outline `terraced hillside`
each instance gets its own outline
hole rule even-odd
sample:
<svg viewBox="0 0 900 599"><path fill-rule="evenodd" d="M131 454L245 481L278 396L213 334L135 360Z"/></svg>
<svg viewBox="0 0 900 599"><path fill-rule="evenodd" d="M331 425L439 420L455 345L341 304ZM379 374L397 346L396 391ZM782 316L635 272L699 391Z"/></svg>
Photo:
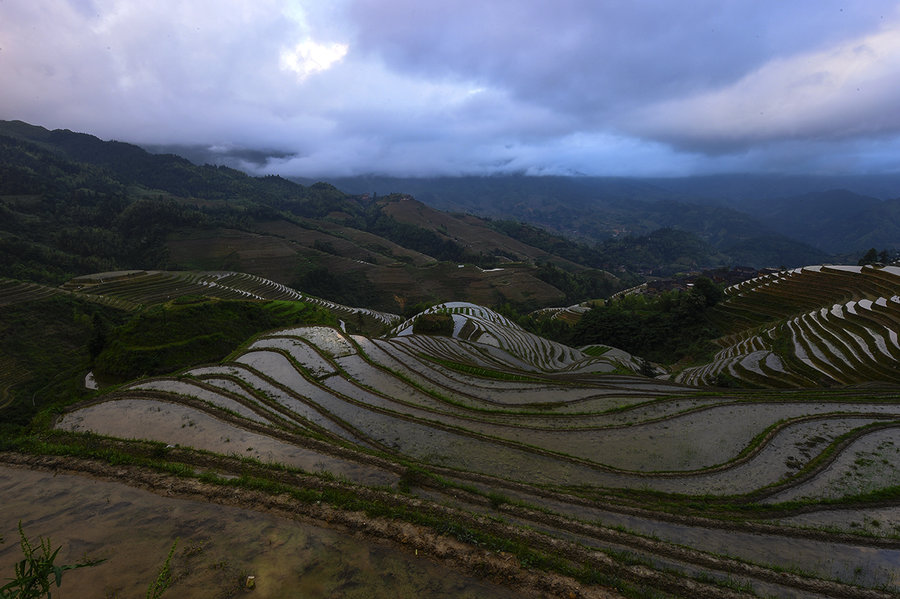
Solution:
<svg viewBox="0 0 900 599"><path fill-rule="evenodd" d="M115 300L130 307L160 303L185 295L196 295L226 299L277 300L303 301L317 305L335 313L339 317L376 330L400 320L399 316L364 308L353 308L322 299L306 295L279 283L251 274L231 272L120 271L78 277L63 285L62 289L88 297Z"/></svg>
<svg viewBox="0 0 900 599"><path fill-rule="evenodd" d="M727 299L715 308L714 314L719 326L729 334L716 341L722 348L709 364L686 369L678 375L677 380L688 384L709 385L733 378L752 385L767 387L809 387L855 384L876 381L900 382L900 344L897 332L900 328L900 267L812 266L773 274L746 281L726 290Z"/></svg>
<svg viewBox="0 0 900 599"><path fill-rule="evenodd" d="M540 372L571 372L608 373L618 369L636 371L641 369L637 359L626 352L609 347L598 357L589 355L568 346L548 340L528 332L505 317L489 309L466 302L449 302L434 306L394 328L391 333L396 336L410 336L415 332L417 323L432 315L446 315L448 323L447 336L501 349L504 353L494 357L496 368L506 369L536 370ZM409 343L436 343L432 337L421 336ZM510 356L517 358L513 363L505 360Z"/></svg>
<svg viewBox="0 0 900 599"><path fill-rule="evenodd" d="M588 301L564 307L555 307L539 309L531 313L534 316L541 318L549 318L555 320L559 320L571 326L575 325L585 313L589 311L596 300L592 301Z"/></svg>
<svg viewBox="0 0 900 599"><path fill-rule="evenodd" d="M301 512L322 504L405 520L489 552L500 551L526 569L560 573L578 582L574 587L542 589L561 596L747 597L753 594L787 597L891 597L900 591L900 407L896 386L785 392L775 391L712 393L669 382L612 372L615 360L592 357L526 333L496 313L472 304L441 304L394 329L387 337L365 337L322 326L281 329L255 337L227 360L164 377L137 380L67 412L56 423L55 443L165 458L167 467L206 485L266 489L290 498ZM434 548L395 527L382 534L423 550ZM444 327L450 334L420 335L422 326ZM81 436L88 430L106 437Z"/></svg>
<svg viewBox="0 0 900 599"><path fill-rule="evenodd" d="M64 294L73 294L71 290L30 282L0 277L0 306L10 305L36 301ZM91 301L119 309L127 310L134 309L135 305L131 302L111 296L99 295L91 295L84 298Z"/></svg>

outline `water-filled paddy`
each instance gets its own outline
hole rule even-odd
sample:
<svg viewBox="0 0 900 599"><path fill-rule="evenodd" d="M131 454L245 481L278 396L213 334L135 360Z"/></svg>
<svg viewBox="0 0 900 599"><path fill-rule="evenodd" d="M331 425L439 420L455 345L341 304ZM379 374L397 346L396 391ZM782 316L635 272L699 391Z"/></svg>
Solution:
<svg viewBox="0 0 900 599"><path fill-rule="evenodd" d="M133 385L127 388L136 389L157 390L190 397L197 398L238 414L243 417L256 422L269 423L269 421L241 403L223 395L196 385L189 381L182 381L170 379L156 379Z"/></svg>
<svg viewBox="0 0 900 599"><path fill-rule="evenodd" d="M805 483L789 489L768 498L767 502L777 502L808 498L838 498L860 494L888 487L900 485L900 425L894 427L875 431L864 435L847 447L822 473Z"/></svg>
<svg viewBox="0 0 900 599"><path fill-rule="evenodd" d="M300 468L309 472L326 471L345 477L352 481L370 485L393 484L397 478L393 473L374 467L338 458L235 426L188 406L145 399L121 399L97 404L65 415L56 426L61 429L75 431L91 431L120 438L154 440L229 455L252 458L270 463L281 463Z"/></svg>
<svg viewBox="0 0 900 599"><path fill-rule="evenodd" d="M523 594L478 580L446 567L422 553L405 552L396 547L309 524L250 510L162 496L121 484L79 476L0 467L0 489L6 517L0 524L0 534L7 541L0 546L0 576L11 575L14 561L21 559L16 526L19 519L28 537L49 536L55 546L61 546L59 563L73 563L85 555L108 559L97 567L65 573L60 596L69 599L105 597L143 597L156 576L175 538L179 540L172 566L176 582L165 596L199 599L246 596L237 584L249 575L257 576L253 597L271 599L306 597L383 598L411 597L434 598L516 598Z"/></svg>

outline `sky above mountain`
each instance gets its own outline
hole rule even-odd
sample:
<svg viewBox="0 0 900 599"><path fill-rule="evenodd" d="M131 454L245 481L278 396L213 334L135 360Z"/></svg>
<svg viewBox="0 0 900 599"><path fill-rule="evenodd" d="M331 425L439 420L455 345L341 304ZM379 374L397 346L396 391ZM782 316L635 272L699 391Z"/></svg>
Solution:
<svg viewBox="0 0 900 599"><path fill-rule="evenodd" d="M617 175L684 175L722 172L863 173L900 171L900 2L877 0L688 0L555 0L282 0L0 0L0 117L142 144L195 144L251 172L318 177L370 173L410 175L507 173Z"/></svg>

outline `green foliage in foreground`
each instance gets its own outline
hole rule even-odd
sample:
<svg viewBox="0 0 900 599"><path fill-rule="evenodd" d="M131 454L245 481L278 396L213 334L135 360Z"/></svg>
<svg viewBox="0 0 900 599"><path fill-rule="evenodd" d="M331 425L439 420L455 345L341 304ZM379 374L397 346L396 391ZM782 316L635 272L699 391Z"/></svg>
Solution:
<svg viewBox="0 0 900 599"><path fill-rule="evenodd" d="M30 599L51 598L54 584L58 589L61 585L62 578L65 571L96 565L105 560L95 560L85 559L73 565L59 565L55 563L60 547L53 549L49 538L39 538L37 546L33 545L27 538L19 521L20 546L23 554L23 559L16 563L14 571L15 576L0 589L0 599Z"/></svg>
<svg viewBox="0 0 900 599"><path fill-rule="evenodd" d="M76 569L96 566L106 560L85 558L73 565L57 565L56 560L61 547L53 549L49 538L40 537L36 547L27 539L20 520L18 527L23 558L15 565L13 578L9 578L7 584L0 588L0 599L51 599L53 585L60 589L64 572ZM157 577L148 588L147 599L159 599L171 585L171 563L177 544L177 539L173 544ZM0 536L0 544L4 540Z"/></svg>
<svg viewBox="0 0 900 599"><path fill-rule="evenodd" d="M170 586L172 581L171 568L171 564L177 545L177 539L173 543L165 560L155 580L149 585L146 599L159 599Z"/></svg>
<svg viewBox="0 0 900 599"><path fill-rule="evenodd" d="M219 361L235 350L252 335L271 329L295 325L322 324L337 325L335 316L322 308L302 302L275 301L207 300L209 301L177 302L152 307L135 315L130 321L108 333L106 345L95 360L95 374L101 379L111 381L124 381L143 375L164 374L194 365Z"/></svg>

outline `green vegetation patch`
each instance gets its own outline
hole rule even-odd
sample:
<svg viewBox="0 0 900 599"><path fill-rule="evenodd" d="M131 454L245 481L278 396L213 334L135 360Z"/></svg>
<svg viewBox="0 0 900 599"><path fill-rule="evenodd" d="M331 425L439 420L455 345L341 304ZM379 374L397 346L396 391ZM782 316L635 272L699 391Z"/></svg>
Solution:
<svg viewBox="0 0 900 599"><path fill-rule="evenodd" d="M220 361L253 335L263 331L286 326L313 324L336 325L335 316L323 309L303 302L220 300L212 299L187 303L179 301L150 308L137 314L127 323L110 331L95 363L95 375L102 380L123 381L146 375L164 374L198 364Z"/></svg>
<svg viewBox="0 0 900 599"><path fill-rule="evenodd" d="M655 297L640 295L629 295L602 305L596 305L582 317L573 329L571 344L576 347L597 344L610 345L658 363L671 364L683 360L689 362L701 361L710 357L716 348L711 341L721 335L720 329L712 323L709 317L710 310L718 301L721 291L707 280L699 278L691 292L670 291Z"/></svg>
<svg viewBox="0 0 900 599"><path fill-rule="evenodd" d="M85 301L68 295L59 295L44 299L0 307L0 427L12 427L26 425L36 413L44 407L64 405L84 398L89 392L84 389L84 377L90 366L90 351L101 328L121 323L128 317L125 313L107 306Z"/></svg>
<svg viewBox="0 0 900 599"><path fill-rule="evenodd" d="M454 329L454 321L452 315L447 313L429 313L418 316L414 322L413 327L413 334L435 335L452 336Z"/></svg>

